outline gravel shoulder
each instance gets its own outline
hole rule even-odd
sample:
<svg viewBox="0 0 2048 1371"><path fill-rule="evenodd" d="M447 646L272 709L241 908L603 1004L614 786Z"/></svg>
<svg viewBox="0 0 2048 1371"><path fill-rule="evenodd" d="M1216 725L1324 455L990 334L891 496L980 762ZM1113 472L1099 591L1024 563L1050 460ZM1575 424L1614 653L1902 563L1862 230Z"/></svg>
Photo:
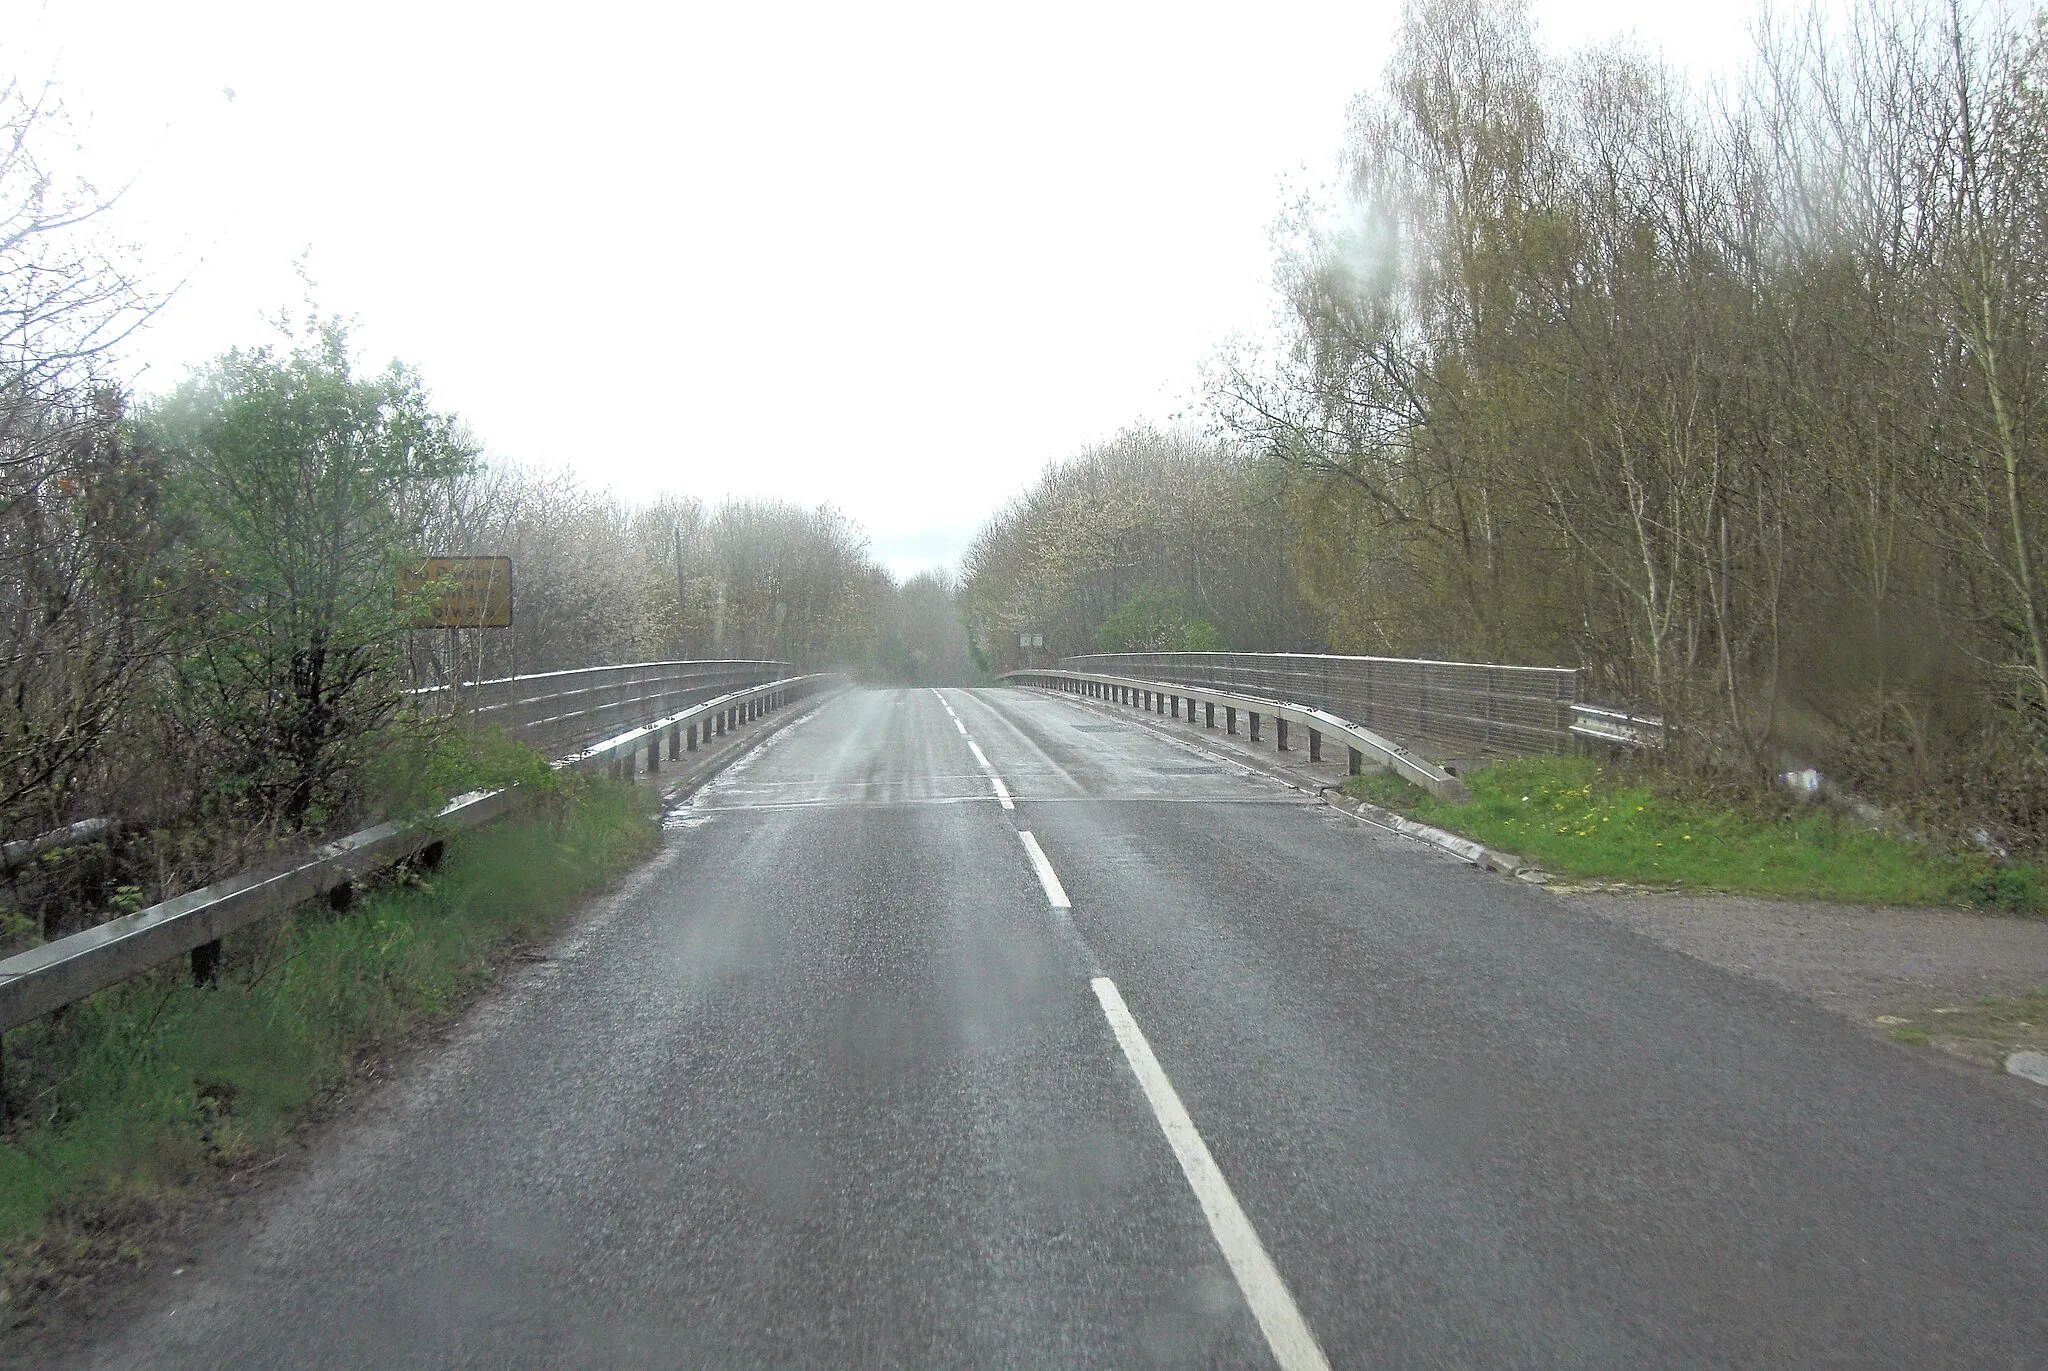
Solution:
<svg viewBox="0 0 2048 1371"><path fill-rule="evenodd" d="M1552 893L1567 903L1624 926L1668 948L1722 968L1758 977L1870 1025L1885 1017L1911 1018L1988 996L2019 995L2048 986L2048 920L1939 908L1842 905L1733 896L1579 889L1552 884ZM1992 1064L1988 1046L1983 1053L1963 1049L1958 1054ZM1962 1045L1936 1041L1954 1052Z"/></svg>

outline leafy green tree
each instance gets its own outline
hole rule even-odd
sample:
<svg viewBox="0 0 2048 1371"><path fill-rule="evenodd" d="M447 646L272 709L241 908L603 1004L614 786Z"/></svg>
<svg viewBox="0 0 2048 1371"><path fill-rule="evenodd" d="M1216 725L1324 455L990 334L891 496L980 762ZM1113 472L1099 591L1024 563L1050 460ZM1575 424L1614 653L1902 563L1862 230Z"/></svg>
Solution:
<svg viewBox="0 0 2048 1371"><path fill-rule="evenodd" d="M1168 651L1219 651L1225 647L1217 627L1201 615L1189 596L1175 590L1143 589L1133 595L1095 631L1096 647L1107 652Z"/></svg>
<svg viewBox="0 0 2048 1371"><path fill-rule="evenodd" d="M353 374L345 329L332 322L314 325L287 355L267 347L231 351L192 376L145 419L171 463L173 498L184 503L200 536L195 552L213 592L181 669L180 700L224 753L223 786L234 806L281 831L318 829L352 808L372 737L400 704L404 612L393 596L399 566L423 551L415 517L420 488L466 470L475 452L450 418L434 411L417 376L396 364L372 378Z"/></svg>

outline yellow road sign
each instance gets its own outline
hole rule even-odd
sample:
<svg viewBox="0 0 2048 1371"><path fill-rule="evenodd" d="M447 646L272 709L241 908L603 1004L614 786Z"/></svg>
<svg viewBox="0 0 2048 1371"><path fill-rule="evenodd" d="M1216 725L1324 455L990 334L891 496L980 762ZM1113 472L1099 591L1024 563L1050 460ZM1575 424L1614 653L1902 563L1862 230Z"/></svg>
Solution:
<svg viewBox="0 0 2048 1371"><path fill-rule="evenodd" d="M510 627L512 622L512 565L508 557L433 557L418 561L401 572L398 589L400 608L410 613L413 627L456 628Z"/></svg>

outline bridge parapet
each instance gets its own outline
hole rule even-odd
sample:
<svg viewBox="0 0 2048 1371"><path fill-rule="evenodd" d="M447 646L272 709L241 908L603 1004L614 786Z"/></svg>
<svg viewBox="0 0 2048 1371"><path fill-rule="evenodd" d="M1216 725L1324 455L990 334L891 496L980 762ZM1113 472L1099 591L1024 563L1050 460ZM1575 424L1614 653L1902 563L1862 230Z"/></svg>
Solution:
<svg viewBox="0 0 2048 1371"><path fill-rule="evenodd" d="M437 846L452 832L480 826L522 809L527 797L515 788L470 793L450 800L430 821L392 821L348 835L302 857L255 869L0 960L0 1033L189 953L195 979L210 980L223 935L322 896L346 895L351 883ZM841 684L838 674L812 674L765 681L702 700L564 756L553 764L559 769L605 772L629 780L639 769L658 770L664 745L671 760L762 715ZM627 688L642 691L662 678L656 673ZM585 717L622 706L614 704L585 711ZM641 697L650 701L662 698L657 690Z"/></svg>
<svg viewBox="0 0 2048 1371"><path fill-rule="evenodd" d="M467 712L479 725L502 727L509 736L552 755L561 755L649 718L670 713L717 696L793 676L789 662L737 659L637 663L532 674L416 690L408 696L415 711L432 718Z"/></svg>
<svg viewBox="0 0 2048 1371"><path fill-rule="evenodd" d="M1277 750L1290 751L1290 725L1299 725L1307 734L1310 762L1320 761L1324 738L1332 737L1347 745L1350 774L1360 774L1367 760L1391 770L1442 799L1462 804L1470 795L1454 774L1364 726L1308 704L1211 688L1094 672L1059 670L1018 670L1002 675L1004 681L1136 706L1150 712L1180 717L1184 706L1191 723L1200 709L1204 726L1214 728L1221 710L1225 732L1236 735L1242 713L1250 741L1261 742L1262 725L1270 721Z"/></svg>
<svg viewBox="0 0 2048 1371"><path fill-rule="evenodd" d="M1476 760L1491 755L1561 755L1575 750L1573 706L1578 702L1578 672L1572 667L1543 667L1328 654L1201 652L1091 654L1063 659L1060 668L1239 692L1314 706L1405 745L1440 756Z"/></svg>

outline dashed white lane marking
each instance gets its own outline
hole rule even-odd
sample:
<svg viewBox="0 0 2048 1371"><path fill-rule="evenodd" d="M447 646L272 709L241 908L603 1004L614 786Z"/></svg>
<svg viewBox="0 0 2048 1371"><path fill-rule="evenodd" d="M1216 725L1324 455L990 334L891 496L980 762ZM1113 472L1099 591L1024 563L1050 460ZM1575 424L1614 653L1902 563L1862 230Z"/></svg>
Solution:
<svg viewBox="0 0 2048 1371"><path fill-rule="evenodd" d="M1015 806L1012 797L985 754L968 732L964 723L940 694L940 699L961 735L968 739L968 745L978 763L987 774L996 797L1004 810L1014 810ZM1051 889L1057 889L1057 879L1050 876L1050 867L1045 864L1040 853L1037 858L1042 876L1052 880ZM1025 837L1028 845L1031 841L1028 833ZM933 687L933 694L938 695L938 691ZM1065 899L1062 895L1056 904ZM1032 850L1037 852L1034 844Z"/></svg>
<svg viewBox="0 0 2048 1371"><path fill-rule="evenodd" d="M1207 1218L1213 1234L1282 1371L1328 1371L1328 1361L1252 1225L1229 1186L1112 980L1097 976L1091 983L1111 1028ZM1026 840L1040 864L1044 860L1027 833ZM1049 866L1041 867L1042 878L1053 881Z"/></svg>
<svg viewBox="0 0 2048 1371"><path fill-rule="evenodd" d="M1020 830L1019 835L1043 887L1049 903L1055 909L1068 910L1072 907L1057 875L1031 832Z"/></svg>

